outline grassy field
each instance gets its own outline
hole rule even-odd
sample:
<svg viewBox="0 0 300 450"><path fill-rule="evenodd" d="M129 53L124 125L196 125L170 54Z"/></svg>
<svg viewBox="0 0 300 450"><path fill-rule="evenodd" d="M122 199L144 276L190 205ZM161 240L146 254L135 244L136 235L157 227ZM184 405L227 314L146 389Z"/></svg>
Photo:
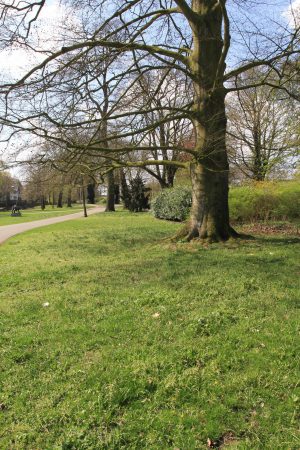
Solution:
<svg viewBox="0 0 300 450"><path fill-rule="evenodd" d="M65 207L61 208L53 208L49 205L44 211L39 207L22 210L21 211L22 216L18 217L11 217L11 212L9 211L5 212L1 211L0 214L0 226L33 221L38 220L61 216L64 215L79 212L83 210L83 206L78 204L79 205L75 204L70 208ZM91 207L89 204L87 208Z"/></svg>
<svg viewBox="0 0 300 450"><path fill-rule="evenodd" d="M162 239L176 231L179 225L156 220L148 214L104 214L31 231L13 238L0 247L0 341L0 448L25 450L146 449L207 449L207 438L219 449L300 449L299 316L299 238L288 236L259 237L255 240L202 247L197 244L171 244Z"/></svg>

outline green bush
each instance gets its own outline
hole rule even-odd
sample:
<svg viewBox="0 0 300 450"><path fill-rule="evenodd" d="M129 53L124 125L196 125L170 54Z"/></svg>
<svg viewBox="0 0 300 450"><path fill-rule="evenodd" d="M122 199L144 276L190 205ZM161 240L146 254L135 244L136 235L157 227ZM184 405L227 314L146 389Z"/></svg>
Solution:
<svg viewBox="0 0 300 450"><path fill-rule="evenodd" d="M266 220L279 220L294 219L300 217L300 184L295 181L287 181L283 182L267 182L255 183L244 186L231 188L229 194L229 199L230 215L232 220L239 221Z"/></svg>
<svg viewBox="0 0 300 450"><path fill-rule="evenodd" d="M184 221L188 216L191 205L191 189L184 187L177 187L175 188L165 189L161 191L159 195L152 201L152 209L155 217L157 218L176 221Z"/></svg>
<svg viewBox="0 0 300 450"><path fill-rule="evenodd" d="M242 222L262 220L292 220L300 217L300 183L296 181L286 181L282 182L266 182L254 183L238 187L232 187L229 192L229 199L230 217L232 221L238 221ZM181 221L185 220L188 216L191 204L191 190L187 187L177 187L170 189L166 189L161 192L152 203L152 207L155 217L168 220Z"/></svg>

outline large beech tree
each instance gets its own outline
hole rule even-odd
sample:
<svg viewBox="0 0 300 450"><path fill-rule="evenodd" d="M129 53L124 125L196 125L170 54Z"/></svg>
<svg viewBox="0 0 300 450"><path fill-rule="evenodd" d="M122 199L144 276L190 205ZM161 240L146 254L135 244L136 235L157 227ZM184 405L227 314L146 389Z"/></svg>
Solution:
<svg viewBox="0 0 300 450"><path fill-rule="evenodd" d="M227 93L266 82L275 89L279 88L287 91L288 86L279 73L299 51L299 36L296 27L277 27L278 33L274 36L272 26L270 40L261 30L261 25L249 19L249 29L244 29L248 11L239 8L247 2L235 2L227 5L226 0L172 0L148 1L136 0L112 2L107 0L65 1L73 10L80 25L74 35L62 36L61 48L54 50L41 49L47 56L16 82L6 81L1 86L3 107L2 122L12 130L10 136L20 132L33 133L37 138L51 140L66 148L72 160L77 155L99 156L101 161L98 168L105 174L121 166L143 167L169 165L173 167L189 167L192 185L192 204L191 215L186 231L186 237L190 239L198 237L212 241L225 240L236 235L229 222L228 193L228 160L225 141L226 127L225 97ZM163 142L154 145L156 150L188 153L189 157L179 160L144 158L133 160L125 156L131 151L150 154L151 142L150 135L164 123L189 120L194 131L194 148L187 148L181 143L167 145ZM5 42L34 46L34 42L30 40L30 29L45 1L36 1L30 5L26 2L4 2L2 4L2 16ZM185 102L136 102L141 79L152 70L156 73L155 82L158 87L151 90L154 99L171 70L182 73L182 86L174 88L174 99L190 89ZM97 87L97 72L107 55L111 62L107 84L114 88L106 114L99 115L99 106L104 105L105 100ZM239 86L235 81L242 73L254 67L260 67L266 74L265 80L249 80L249 86ZM229 59L230 70L225 68L231 46L231 15L235 15L233 32L236 36L241 28L248 34L244 39L236 40L233 49L243 57ZM73 139L75 128L78 135L90 136L83 146ZM157 112L155 122L145 123L144 117ZM244 27L236 27L236 21L242 17ZM103 123L108 132L101 138ZM87 23L81 17L93 17ZM91 14L80 14L87 9ZM251 1L251 10L256 7ZM98 49L107 49L102 54Z"/></svg>

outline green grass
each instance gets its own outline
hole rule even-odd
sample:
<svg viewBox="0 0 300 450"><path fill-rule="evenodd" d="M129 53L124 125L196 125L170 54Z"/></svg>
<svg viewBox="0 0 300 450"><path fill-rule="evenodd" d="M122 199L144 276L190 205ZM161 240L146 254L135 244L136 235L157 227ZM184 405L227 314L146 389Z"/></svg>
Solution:
<svg viewBox="0 0 300 450"><path fill-rule="evenodd" d="M272 236L245 242L200 247L197 243L172 245L161 239L177 231L178 224L156 220L149 214L118 213L104 214L31 231L13 238L0 247L0 341L0 448L26 450L79 449L170 449L190 450L207 448L207 439L226 441L222 448L239 449L299 449L300 390L299 377L299 238Z"/></svg>
<svg viewBox="0 0 300 450"><path fill-rule="evenodd" d="M9 211L5 212L1 211L0 214L0 226L33 221L55 217L57 217L82 211L84 206L78 204L77 206L76 204L69 208L65 207L61 208L53 208L49 205L44 211L39 207L22 210L21 211L22 216L18 217L11 217L11 212ZM87 208L91 207L89 204Z"/></svg>

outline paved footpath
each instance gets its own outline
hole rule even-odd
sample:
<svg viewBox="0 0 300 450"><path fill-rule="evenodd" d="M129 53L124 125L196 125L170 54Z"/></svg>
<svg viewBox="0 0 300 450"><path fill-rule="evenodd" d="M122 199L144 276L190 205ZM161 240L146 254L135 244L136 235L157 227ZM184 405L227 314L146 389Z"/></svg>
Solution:
<svg viewBox="0 0 300 450"><path fill-rule="evenodd" d="M41 227L70 220L81 218L83 217L83 210L82 212L70 214L62 216L45 219L30 222L26 222L18 224L0 226L0 244L1 244L8 239L13 236L32 229ZM87 209L88 216L105 211L105 207L99 206L91 208Z"/></svg>

